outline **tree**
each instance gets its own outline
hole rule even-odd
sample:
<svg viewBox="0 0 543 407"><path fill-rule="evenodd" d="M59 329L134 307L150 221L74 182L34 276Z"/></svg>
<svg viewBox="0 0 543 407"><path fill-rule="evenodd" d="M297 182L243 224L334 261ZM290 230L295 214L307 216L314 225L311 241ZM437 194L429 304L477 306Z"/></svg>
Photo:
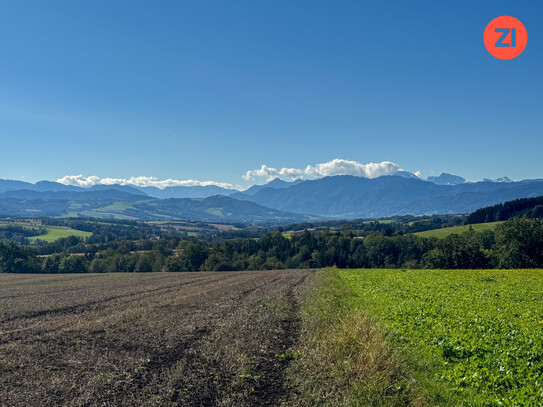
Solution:
<svg viewBox="0 0 543 407"><path fill-rule="evenodd" d="M452 234L438 241L435 248L423 255L423 262L426 268L451 269L468 269L487 268L489 265L489 260L485 254L479 234L472 232L466 232L462 234Z"/></svg>
<svg viewBox="0 0 543 407"><path fill-rule="evenodd" d="M520 268L543 267L543 221L539 219L530 219L523 217L521 218L513 218L497 226L495 230L495 236L496 242L494 250L497 261L499 267L506 268Z"/></svg>
<svg viewBox="0 0 543 407"><path fill-rule="evenodd" d="M62 259L63 255L56 253L58 254L53 254L47 257L43 262L42 269L44 273L53 274L58 273L59 271L60 263Z"/></svg>
<svg viewBox="0 0 543 407"><path fill-rule="evenodd" d="M37 259L35 250L30 248L18 245L12 242L4 243L0 241L0 272L7 273L33 273L41 271L40 263Z"/></svg>
<svg viewBox="0 0 543 407"><path fill-rule="evenodd" d="M75 256L65 255L61 260L59 266L59 273L83 273L88 272L88 266L86 261L83 256Z"/></svg>
<svg viewBox="0 0 543 407"><path fill-rule="evenodd" d="M179 261L183 264L186 271L198 271L207 259L209 255L209 251L208 247L204 244L199 242L189 242L179 248L180 252L179 257Z"/></svg>
<svg viewBox="0 0 543 407"><path fill-rule="evenodd" d="M172 256L168 257L167 257L163 267L163 271L168 272L184 272L188 271L185 266L186 265L177 258Z"/></svg>
<svg viewBox="0 0 543 407"><path fill-rule="evenodd" d="M148 255L143 254L139 256L137 262L136 262L134 271L139 273L144 272L152 272L153 268L152 264Z"/></svg>

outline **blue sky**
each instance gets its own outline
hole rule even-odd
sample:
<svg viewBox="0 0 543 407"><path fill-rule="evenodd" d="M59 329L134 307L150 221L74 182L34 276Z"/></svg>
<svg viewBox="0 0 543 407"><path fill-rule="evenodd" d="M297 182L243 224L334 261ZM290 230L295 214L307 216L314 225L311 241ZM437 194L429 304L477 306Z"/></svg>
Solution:
<svg viewBox="0 0 543 407"><path fill-rule="evenodd" d="M122 179L137 176L188 180L210 180L245 186L260 179L244 180L241 175L263 166L300 169L342 158L362 163L389 161L408 171L420 171L424 177L446 171L471 179L494 178L505 175L515 179L543 177L543 74L543 3L536 1L411 1L407 2L315 1L24 1L0 1L0 138L2 149L0 178L34 181L79 174ZM500 15L511 15L521 20L528 30L528 44L523 54L512 61L496 60L484 48L482 37L487 22Z"/></svg>

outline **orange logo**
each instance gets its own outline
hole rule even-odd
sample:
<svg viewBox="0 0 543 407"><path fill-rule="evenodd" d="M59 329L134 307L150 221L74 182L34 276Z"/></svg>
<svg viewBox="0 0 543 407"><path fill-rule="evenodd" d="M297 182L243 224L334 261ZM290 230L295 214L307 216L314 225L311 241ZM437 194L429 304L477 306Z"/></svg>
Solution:
<svg viewBox="0 0 543 407"><path fill-rule="evenodd" d="M485 46L489 53L498 59L507 60L515 58L523 52L527 44L528 36L527 31L522 22L515 18L510 16L501 16L494 19L486 26L483 37Z"/></svg>

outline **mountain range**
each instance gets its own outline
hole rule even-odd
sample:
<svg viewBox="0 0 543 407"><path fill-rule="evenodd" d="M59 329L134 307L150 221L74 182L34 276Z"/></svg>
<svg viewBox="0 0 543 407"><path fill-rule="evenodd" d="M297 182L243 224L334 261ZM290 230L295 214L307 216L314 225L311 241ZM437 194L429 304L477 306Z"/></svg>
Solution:
<svg viewBox="0 0 543 407"><path fill-rule="evenodd" d="M140 187L133 185L97 185L87 188L48 181L41 181L34 184L11 180L0 180L0 216L25 217L50 216L83 216L129 218L147 220L168 220L173 219L215 222L283 222L330 218L373 218L409 214L413 215L467 213L482 207L520 198L543 195L543 180L539 179L519 181L515 182L506 177L478 182L468 182L462 177L444 173L439 176L423 180L411 173L403 172L397 175L368 178L345 175L331 176L313 180L299 180L291 182L276 179L264 185L255 185L242 192L213 185L207 186L175 186L162 189L154 187Z"/></svg>
<svg viewBox="0 0 543 407"><path fill-rule="evenodd" d="M402 176L384 176L372 179L343 175L304 181L288 188L265 188L251 195L235 196L239 199L244 199L264 206L291 212L333 218L370 218L409 214L413 215L467 213L482 207L518 198L543 195L543 180L528 180L517 182L488 182L464 183L453 185L442 185L416 178L406 178Z"/></svg>
<svg viewBox="0 0 543 407"><path fill-rule="evenodd" d="M151 186L142 187L133 185L95 185L87 188L83 187L63 184L58 182L46 181L40 181L34 184L28 182L0 179L0 193L10 191L21 190L25 190L41 192L80 192L112 189L119 190L138 195L144 195L161 199L174 198L204 198L216 195L229 195L238 191L220 187L215 185L203 186L173 186L162 189Z"/></svg>

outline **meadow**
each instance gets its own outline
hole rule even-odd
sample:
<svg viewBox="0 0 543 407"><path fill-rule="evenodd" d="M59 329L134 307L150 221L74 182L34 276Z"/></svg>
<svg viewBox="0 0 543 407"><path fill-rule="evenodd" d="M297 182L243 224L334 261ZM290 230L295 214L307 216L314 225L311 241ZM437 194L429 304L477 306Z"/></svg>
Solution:
<svg viewBox="0 0 543 407"><path fill-rule="evenodd" d="M451 227L435 229L418 232L413 234L426 238L431 237L443 238L452 234L460 234L472 230L477 232L481 232L487 230L493 230L499 224L504 222L499 221L495 222L482 223L466 225L460 225Z"/></svg>
<svg viewBox="0 0 543 407"><path fill-rule="evenodd" d="M47 226L43 226L47 232L46 234L37 236L33 236L29 238L30 241L34 241L38 239L43 240L47 242L52 242L61 238L65 238L71 236L79 237L84 238L91 236L92 233L69 228L65 227L53 226L45 225Z"/></svg>
<svg viewBox="0 0 543 407"><path fill-rule="evenodd" d="M412 374L421 384L426 380L430 387L439 381L452 392L450 405L481 406L542 406L543 399L543 270L417 270L380 270L338 270L340 279L352 290L348 300L350 312L361 310L377 320L377 324L392 335L392 341L401 351L401 358L407 363Z"/></svg>
<svg viewBox="0 0 543 407"><path fill-rule="evenodd" d="M61 238L73 236L84 238L91 236L92 233L61 226L57 226L43 225L38 223L34 223L30 221L0 221L0 227L13 226L22 227L26 229L45 229L46 233L41 235L28 237L30 241L34 241L38 239L48 242L52 242Z"/></svg>

